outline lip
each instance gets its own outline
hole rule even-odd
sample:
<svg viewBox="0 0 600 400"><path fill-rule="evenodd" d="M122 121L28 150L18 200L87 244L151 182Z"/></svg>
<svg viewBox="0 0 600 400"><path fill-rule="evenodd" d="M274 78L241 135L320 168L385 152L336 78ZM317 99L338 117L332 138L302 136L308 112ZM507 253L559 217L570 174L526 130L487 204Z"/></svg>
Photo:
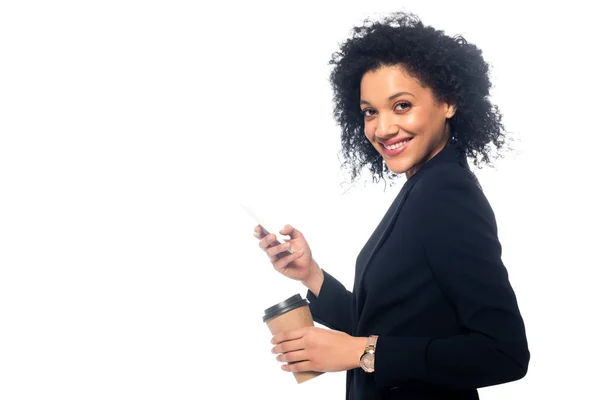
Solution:
<svg viewBox="0 0 600 400"><path fill-rule="evenodd" d="M381 146L382 152L385 156L389 157L393 157L397 156L405 151L405 149L409 146L412 141L411 138L402 138L400 139L396 139L390 140L386 142L379 142ZM404 140L409 140L404 145L397 149L390 150L385 147L384 144L389 146L399 142L406 141Z"/></svg>
<svg viewBox="0 0 600 400"><path fill-rule="evenodd" d="M412 139L412 137L400 137L402 138L397 138L391 139L387 141L382 141L378 140L378 141L380 144L389 146L403 141Z"/></svg>

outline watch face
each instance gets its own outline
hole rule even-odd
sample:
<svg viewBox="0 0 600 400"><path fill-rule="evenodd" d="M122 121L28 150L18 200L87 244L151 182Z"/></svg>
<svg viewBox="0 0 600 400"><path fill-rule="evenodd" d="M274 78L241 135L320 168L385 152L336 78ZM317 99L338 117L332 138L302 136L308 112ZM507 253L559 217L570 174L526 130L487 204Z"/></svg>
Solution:
<svg viewBox="0 0 600 400"><path fill-rule="evenodd" d="M361 367L367 372L373 372L374 370L374 354L370 353L366 353L361 359Z"/></svg>

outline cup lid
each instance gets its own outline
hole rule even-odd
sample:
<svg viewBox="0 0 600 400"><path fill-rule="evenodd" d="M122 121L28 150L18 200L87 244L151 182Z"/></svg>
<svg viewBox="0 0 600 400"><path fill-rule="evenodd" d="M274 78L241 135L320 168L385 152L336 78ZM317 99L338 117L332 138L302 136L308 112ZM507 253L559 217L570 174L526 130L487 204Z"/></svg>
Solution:
<svg viewBox="0 0 600 400"><path fill-rule="evenodd" d="M304 306L309 305L308 299L303 299L300 294L297 294L273 306L266 309L263 318L263 322L290 311L297 308Z"/></svg>

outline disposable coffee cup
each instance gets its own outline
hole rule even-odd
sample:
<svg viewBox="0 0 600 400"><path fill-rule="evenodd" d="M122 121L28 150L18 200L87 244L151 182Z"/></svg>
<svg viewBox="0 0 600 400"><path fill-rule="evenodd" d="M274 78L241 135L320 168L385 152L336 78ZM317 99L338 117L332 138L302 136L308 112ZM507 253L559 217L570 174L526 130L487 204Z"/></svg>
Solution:
<svg viewBox="0 0 600 400"><path fill-rule="evenodd" d="M314 326L314 324L309 307L309 303L307 299L303 299L299 293L265 310L263 320L267 325L271 333L274 335L281 332L299 329L305 327ZM322 374L324 372L310 371L304 371L302 372L293 372L297 383L302 383Z"/></svg>

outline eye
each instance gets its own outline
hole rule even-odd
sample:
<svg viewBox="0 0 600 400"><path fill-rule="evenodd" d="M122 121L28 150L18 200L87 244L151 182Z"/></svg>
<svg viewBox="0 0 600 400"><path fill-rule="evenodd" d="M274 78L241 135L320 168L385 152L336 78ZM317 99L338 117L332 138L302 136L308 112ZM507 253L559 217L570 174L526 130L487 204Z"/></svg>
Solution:
<svg viewBox="0 0 600 400"><path fill-rule="evenodd" d="M400 101L402 102L397 103L394 108L397 111L406 111L410 109L412 105L411 103L404 101Z"/></svg>
<svg viewBox="0 0 600 400"><path fill-rule="evenodd" d="M371 116L375 115L375 111L372 109L363 109L362 112L363 116L366 117L373 117Z"/></svg>

